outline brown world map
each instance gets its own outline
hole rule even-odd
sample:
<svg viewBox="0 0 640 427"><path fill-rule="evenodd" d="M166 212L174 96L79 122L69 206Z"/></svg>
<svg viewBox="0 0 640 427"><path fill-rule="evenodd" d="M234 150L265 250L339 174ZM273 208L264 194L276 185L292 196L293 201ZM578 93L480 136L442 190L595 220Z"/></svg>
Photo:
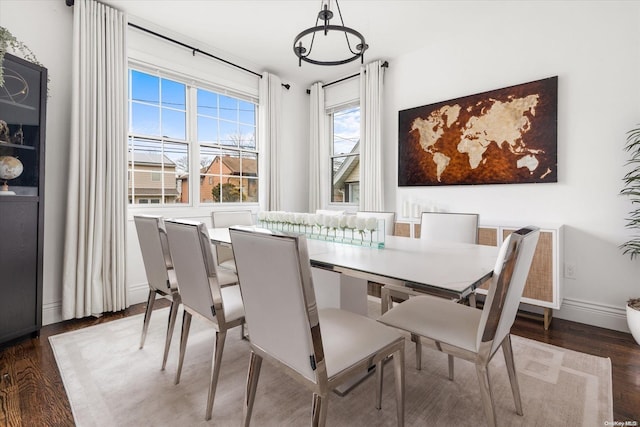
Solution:
<svg viewBox="0 0 640 427"><path fill-rule="evenodd" d="M401 111L399 113L399 150L398 181L400 186L525 183L557 182L557 76L537 81Z"/></svg>

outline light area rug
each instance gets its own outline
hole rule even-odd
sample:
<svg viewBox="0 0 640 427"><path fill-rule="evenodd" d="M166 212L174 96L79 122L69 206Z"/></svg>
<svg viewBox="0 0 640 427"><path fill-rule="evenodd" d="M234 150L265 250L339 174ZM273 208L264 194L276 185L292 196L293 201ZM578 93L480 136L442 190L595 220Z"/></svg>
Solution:
<svg viewBox="0 0 640 427"><path fill-rule="evenodd" d="M142 314L50 337L51 343L77 425L82 427L99 426L195 426L199 425L240 426L242 418L242 407L249 356L249 342L240 339L240 328L228 332L211 422L204 421L214 331L203 322L193 319L180 385L174 385L180 328L177 324L166 371L160 371L168 309L154 310L144 349L138 349L143 319ZM610 360L564 349L513 335L513 347L523 403L524 417L516 414L502 353L496 355L489 366L499 426L603 426L612 420L612 389ZM486 425L480 399L478 381L473 364L456 358L454 381L448 381L447 356L427 347L423 349L422 371L416 371L414 345L406 339L406 384L405 425L410 426L479 426ZM264 361L262 368L252 420L252 426L304 426L310 424L311 392ZM344 397L330 393L327 426L396 426L396 411L392 364L385 369L382 410L375 410L375 375L370 376ZM370 316L379 314L379 304L370 299Z"/></svg>

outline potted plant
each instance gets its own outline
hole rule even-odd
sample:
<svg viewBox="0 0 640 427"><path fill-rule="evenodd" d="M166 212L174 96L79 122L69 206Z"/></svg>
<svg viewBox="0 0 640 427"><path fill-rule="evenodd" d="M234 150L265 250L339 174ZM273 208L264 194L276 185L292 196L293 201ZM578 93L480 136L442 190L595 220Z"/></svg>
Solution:
<svg viewBox="0 0 640 427"><path fill-rule="evenodd" d="M630 198L633 208L630 212L627 221L626 227L636 232L631 239L620 246L624 255L629 255L632 260L640 254L640 234L637 233L640 228L640 125L627 133L627 142L624 150L630 153L630 158L627 164L633 167L623 178L624 186L620 193ZM628 300L626 308L628 326L636 342L640 345L640 297L636 297Z"/></svg>
<svg viewBox="0 0 640 427"><path fill-rule="evenodd" d="M4 87L4 74L2 66L5 54L8 50L13 53L20 54L24 59L41 66L34 54L25 44L17 39L9 30L4 27L0 26L0 87Z"/></svg>

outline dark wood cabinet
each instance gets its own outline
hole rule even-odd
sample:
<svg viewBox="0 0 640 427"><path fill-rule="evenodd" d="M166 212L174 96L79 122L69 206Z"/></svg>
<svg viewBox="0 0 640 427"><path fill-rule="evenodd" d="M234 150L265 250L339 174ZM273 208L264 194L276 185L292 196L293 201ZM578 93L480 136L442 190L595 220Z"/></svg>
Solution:
<svg viewBox="0 0 640 427"><path fill-rule="evenodd" d="M15 339L31 334L38 334L42 324L43 241L44 223L44 175L45 133L47 89L47 69L6 53L2 65L5 83L0 89L0 346Z"/></svg>

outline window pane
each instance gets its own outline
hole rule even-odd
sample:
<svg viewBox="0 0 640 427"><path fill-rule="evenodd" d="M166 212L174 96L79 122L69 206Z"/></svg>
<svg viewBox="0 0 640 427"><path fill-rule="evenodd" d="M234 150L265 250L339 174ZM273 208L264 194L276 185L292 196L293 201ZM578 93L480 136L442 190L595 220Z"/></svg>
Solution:
<svg viewBox="0 0 640 427"><path fill-rule="evenodd" d="M255 127L253 126L240 125L239 134L239 145L241 148L252 149L256 149L255 138Z"/></svg>
<svg viewBox="0 0 640 427"><path fill-rule="evenodd" d="M131 70L131 77L130 81L132 101L137 101L158 104L159 102L159 78L136 70Z"/></svg>
<svg viewBox="0 0 640 427"><path fill-rule="evenodd" d="M358 145L360 138L360 108L356 107L336 112L333 115L333 155L339 155L353 153L358 153Z"/></svg>
<svg viewBox="0 0 640 427"><path fill-rule="evenodd" d="M135 103L132 103L131 120L130 128L132 133L153 136L160 136L160 110L158 107Z"/></svg>
<svg viewBox="0 0 640 427"><path fill-rule="evenodd" d="M166 143L161 141L138 139L130 139L129 154L129 198L133 204L146 203L142 200L156 199L166 204L181 203L188 203L189 183L185 176L188 172L188 144Z"/></svg>
<svg viewBox="0 0 640 427"><path fill-rule="evenodd" d="M162 79L162 107L168 107L183 110L187 109L186 108L185 100L186 96L186 92L185 85L171 80Z"/></svg>
<svg viewBox="0 0 640 427"><path fill-rule="evenodd" d="M332 192L331 201L337 203L354 203L359 202L359 156L346 156L344 157L336 157L332 159ZM358 188L356 193L354 190L356 183Z"/></svg>
<svg viewBox="0 0 640 427"><path fill-rule="evenodd" d="M243 202L247 202L256 203L258 202L258 178L250 178L245 180L247 184L246 185L246 191L243 192Z"/></svg>
<svg viewBox="0 0 640 427"><path fill-rule="evenodd" d="M255 104L244 101L239 101L239 121L244 124L255 125L256 121L255 120Z"/></svg>
<svg viewBox="0 0 640 427"><path fill-rule="evenodd" d="M238 121L238 99L222 95L219 95L220 118L221 118L233 121Z"/></svg>
<svg viewBox="0 0 640 427"><path fill-rule="evenodd" d="M198 116L198 123L197 138L199 142L218 143L218 134L217 125L218 121L212 118Z"/></svg>
<svg viewBox="0 0 640 427"><path fill-rule="evenodd" d="M184 112L162 108L162 135L163 137L186 140L186 113Z"/></svg>
<svg viewBox="0 0 640 427"><path fill-rule="evenodd" d="M164 177L165 203L189 203L189 153L187 144L177 143L164 143L164 156L165 160Z"/></svg>
<svg viewBox="0 0 640 427"><path fill-rule="evenodd" d="M233 123L221 120L219 124L219 143L223 145L232 146L237 146L239 137L238 132L238 124L235 122Z"/></svg>
<svg viewBox="0 0 640 427"><path fill-rule="evenodd" d="M218 117L218 95L215 93L201 89L198 89L197 94L197 115L206 115L212 117Z"/></svg>

